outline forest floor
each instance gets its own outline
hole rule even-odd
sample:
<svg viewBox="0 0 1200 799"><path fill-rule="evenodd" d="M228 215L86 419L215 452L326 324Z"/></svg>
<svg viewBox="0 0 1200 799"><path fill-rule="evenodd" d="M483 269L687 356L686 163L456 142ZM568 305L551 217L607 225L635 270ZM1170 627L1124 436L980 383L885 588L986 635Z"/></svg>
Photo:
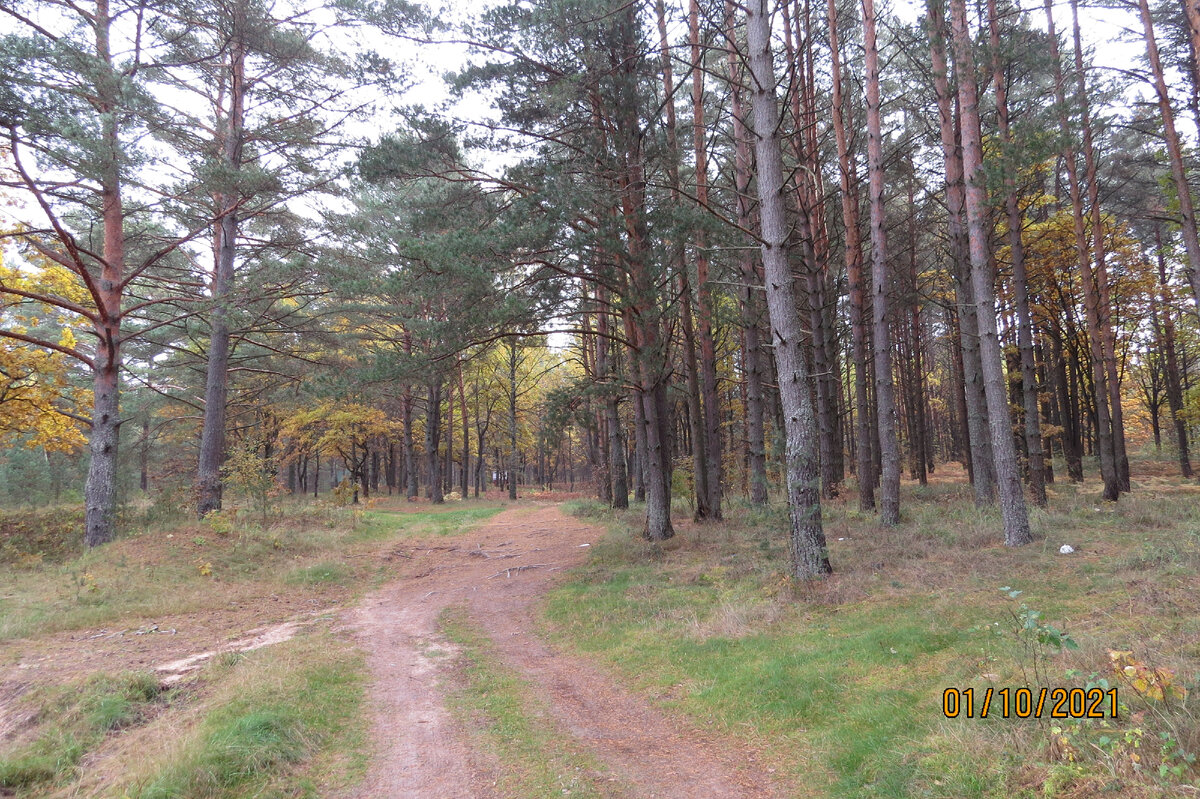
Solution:
<svg viewBox="0 0 1200 799"><path fill-rule="evenodd" d="M685 502L675 504L677 538L657 546L638 538L639 509L615 512L586 499L459 502L440 507L386 498L361 511L300 504L265 526L236 513L214 522L159 524L78 557L57 560L8 551L0 576L0 797L268 797L544 799L548 797L934 797L967 799L1194 796L1200 747L1200 486L1172 475L1169 463L1136 463L1134 493L1113 506L1100 503L1095 483L1054 485L1049 508L1031 513L1037 541L1016 551L1003 547L995 509L975 510L961 472L942 466L929 486L904 485L902 524L882 531L849 493L824 506L834 576L811 584L787 578L786 509L730 503L722 524L692 524ZM986 690L1101 687L1119 690L1119 718L1056 718L979 717ZM975 708L947 719L943 699L946 689L976 691Z"/></svg>

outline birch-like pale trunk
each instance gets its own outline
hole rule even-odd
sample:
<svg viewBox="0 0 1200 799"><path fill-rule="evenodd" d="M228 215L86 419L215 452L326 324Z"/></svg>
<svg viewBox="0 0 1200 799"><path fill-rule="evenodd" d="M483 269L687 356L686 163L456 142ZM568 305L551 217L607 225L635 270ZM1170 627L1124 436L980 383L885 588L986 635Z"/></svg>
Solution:
<svg viewBox="0 0 1200 799"><path fill-rule="evenodd" d="M746 9L752 115L749 120L757 159L757 187L760 206L761 245L767 301L784 422L787 491L791 525L791 569L794 576L805 580L831 573L822 524L815 417L812 405L810 381L802 349L802 334L787 249L788 229L785 211L783 164L778 130L780 121L770 37L770 22L767 0L750 0Z"/></svg>

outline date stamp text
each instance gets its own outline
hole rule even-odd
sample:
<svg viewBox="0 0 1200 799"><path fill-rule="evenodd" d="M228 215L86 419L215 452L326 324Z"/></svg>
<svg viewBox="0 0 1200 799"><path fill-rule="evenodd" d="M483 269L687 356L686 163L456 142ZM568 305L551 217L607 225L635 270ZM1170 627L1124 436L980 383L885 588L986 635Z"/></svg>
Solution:
<svg viewBox="0 0 1200 799"><path fill-rule="evenodd" d="M1105 690L1098 688L998 688L989 687L985 689L965 688L947 688L943 693L943 715L948 718L986 718L990 715L1004 718L1099 719L1118 717L1118 693L1116 687Z"/></svg>

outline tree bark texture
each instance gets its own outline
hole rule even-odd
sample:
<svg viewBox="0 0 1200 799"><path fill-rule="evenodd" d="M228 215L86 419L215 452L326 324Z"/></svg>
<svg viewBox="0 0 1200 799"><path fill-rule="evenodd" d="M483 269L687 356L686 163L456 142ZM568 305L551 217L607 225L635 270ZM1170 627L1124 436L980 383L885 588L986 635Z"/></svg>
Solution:
<svg viewBox="0 0 1200 799"><path fill-rule="evenodd" d="M787 250L788 230L783 192L785 188L779 134L779 114L772 54L767 0L751 0L746 9L752 115L750 126L757 158L757 185L760 208L761 247L768 309L784 420L787 489L791 526L792 575L802 579L816 578L831 572L822 525L815 418L812 405L810 382L802 348L802 335Z"/></svg>
<svg viewBox="0 0 1200 799"><path fill-rule="evenodd" d="M993 276L988 254L987 219L987 200L984 177L974 57L964 0L951 0L951 24L962 126L964 181L972 284L978 309L980 353L1006 546L1019 546L1029 543L1032 539L1012 432L997 324Z"/></svg>
<svg viewBox="0 0 1200 799"><path fill-rule="evenodd" d="M877 416L881 476L879 498L880 520L884 526L893 526L899 523L900 457L896 426L897 418L892 370L891 317L889 310L890 273L887 255L886 216L884 193L884 170L880 105L880 81L874 0L862 0L866 73L865 88L867 111L869 191L872 255L872 288L873 334Z"/></svg>

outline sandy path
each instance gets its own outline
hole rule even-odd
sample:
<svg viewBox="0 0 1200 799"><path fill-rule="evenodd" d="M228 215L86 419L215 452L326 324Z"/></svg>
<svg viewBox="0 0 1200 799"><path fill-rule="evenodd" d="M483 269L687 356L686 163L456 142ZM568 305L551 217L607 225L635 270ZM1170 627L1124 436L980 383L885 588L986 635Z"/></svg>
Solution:
<svg viewBox="0 0 1200 799"><path fill-rule="evenodd" d="M397 549L395 561L403 564L401 578L368 597L357 613L357 627L374 677L374 739L379 753L357 795L363 799L453 799L494 796L488 765L475 756L457 730L442 701L438 683L453 663L451 648L437 636L437 617L446 606L466 604L471 617L491 635L502 659L529 680L563 732L603 763L618 781L610 784L612 796L665 799L706 797L757 799L782 795L751 753L735 741L704 734L654 708L581 659L554 650L533 635L537 602L562 575L563 570L582 562L601 529L567 517L553 506L507 510L465 537ZM628 795L615 786L631 786Z"/></svg>

